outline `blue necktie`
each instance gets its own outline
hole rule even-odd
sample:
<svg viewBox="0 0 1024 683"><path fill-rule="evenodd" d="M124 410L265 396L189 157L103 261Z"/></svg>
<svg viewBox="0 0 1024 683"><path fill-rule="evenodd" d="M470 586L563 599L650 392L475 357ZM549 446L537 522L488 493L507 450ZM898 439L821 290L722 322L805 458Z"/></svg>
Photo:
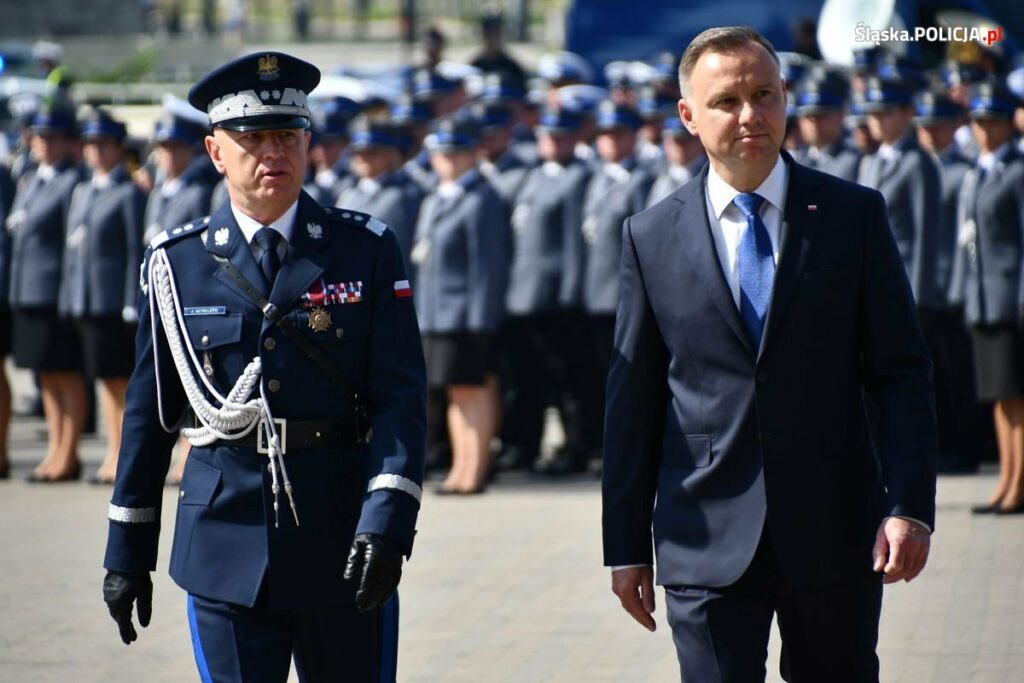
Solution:
<svg viewBox="0 0 1024 683"><path fill-rule="evenodd" d="M261 270L266 280L267 284L271 289L281 264L277 248L282 235L272 228L261 228L254 234L254 240L260 248L259 262Z"/></svg>
<svg viewBox="0 0 1024 683"><path fill-rule="evenodd" d="M756 349L760 347L765 319L770 301L775 267L772 245L766 228L759 214L759 209L765 200L761 196L751 193L741 193L734 198L733 202L743 213L747 222L747 229L744 233L739 246L738 263L740 290L740 313Z"/></svg>

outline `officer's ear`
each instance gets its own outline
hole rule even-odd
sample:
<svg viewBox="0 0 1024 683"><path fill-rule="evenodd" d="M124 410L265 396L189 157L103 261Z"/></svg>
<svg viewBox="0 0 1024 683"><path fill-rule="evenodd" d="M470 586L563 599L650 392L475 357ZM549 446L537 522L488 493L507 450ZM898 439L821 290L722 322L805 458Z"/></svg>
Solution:
<svg viewBox="0 0 1024 683"><path fill-rule="evenodd" d="M225 175L225 170L224 163L221 157L221 147L213 134L205 136L204 140L205 148L215 167L220 174Z"/></svg>

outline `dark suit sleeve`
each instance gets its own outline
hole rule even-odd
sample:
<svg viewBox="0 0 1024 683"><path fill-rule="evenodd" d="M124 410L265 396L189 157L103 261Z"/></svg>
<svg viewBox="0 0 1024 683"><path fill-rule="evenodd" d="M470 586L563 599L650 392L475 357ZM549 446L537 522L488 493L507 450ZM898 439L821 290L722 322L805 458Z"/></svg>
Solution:
<svg viewBox="0 0 1024 683"><path fill-rule="evenodd" d="M877 445L886 491L886 514L913 517L935 528L936 426L931 378L932 363L918 323L915 305L902 262L888 223L884 200L878 192L872 192L873 201L864 234L864 252L861 329L862 368L865 388L878 405L880 412Z"/></svg>
<svg viewBox="0 0 1024 683"><path fill-rule="evenodd" d="M373 316L368 374L368 407L372 433L368 471L371 479L384 475L381 487L369 493L362 507L357 533L375 533L389 537L402 546L407 555L411 552L419 503L417 497L397 487L405 483L420 488L423 478L425 442L425 371L421 341L412 298L397 298L394 283L407 279L396 237L390 229L384 235L372 286Z"/></svg>
<svg viewBox="0 0 1024 683"><path fill-rule="evenodd" d="M158 314L155 321L156 339L152 334L149 298L141 292L138 301L139 325L136 337L136 365L128 384L115 486L113 492L104 567L111 570L130 572L154 571L156 565L164 482L170 463L171 452L177 437L176 429L167 433L160 424L160 406L165 417L175 420L183 414L187 403L169 351ZM154 363L153 344L159 344L160 365Z"/></svg>
<svg viewBox="0 0 1024 683"><path fill-rule="evenodd" d="M660 458L667 392L668 354L648 299L631 228L631 218L627 218L623 230L620 297L615 327L614 344L607 385L602 493L602 518L605 565L653 564L652 541L652 518Z"/></svg>

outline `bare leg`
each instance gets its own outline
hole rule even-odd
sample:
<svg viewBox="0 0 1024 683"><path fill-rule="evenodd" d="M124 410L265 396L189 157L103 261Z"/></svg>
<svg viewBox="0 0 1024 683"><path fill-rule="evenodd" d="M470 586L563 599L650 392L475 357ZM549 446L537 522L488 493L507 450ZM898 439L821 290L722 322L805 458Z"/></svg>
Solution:
<svg viewBox="0 0 1024 683"><path fill-rule="evenodd" d="M486 482L488 464L490 452L490 442L494 435L497 422L494 406L494 398L493 394L496 390L496 383L493 378L489 378L484 386L467 386L453 387L451 391L452 398L463 418L465 423L463 434L464 444L464 466L456 486L463 492L476 492L481 490Z"/></svg>
<svg viewBox="0 0 1024 683"><path fill-rule="evenodd" d="M127 383L127 378L115 377L101 379L101 396L103 416L107 438L107 448L104 459L97 473L97 478L103 482L113 482L116 472L117 458L120 446L121 429L123 421Z"/></svg>
<svg viewBox="0 0 1024 683"><path fill-rule="evenodd" d="M1024 399L1018 398L1005 400L1010 429L1010 451L1006 494L1002 500L1001 507L1008 509L1014 508L1024 503Z"/></svg>
<svg viewBox="0 0 1024 683"><path fill-rule="evenodd" d="M191 444L183 437L179 437L178 443L179 449L179 457L175 464L172 466L170 474L168 476L168 482L176 485L180 483L182 478L188 455L191 449Z"/></svg>
<svg viewBox="0 0 1024 683"><path fill-rule="evenodd" d="M448 392L448 400L447 417L452 456L452 466L440 488L445 491L458 490L465 471L467 460L466 446L467 438L467 424L464 406L462 404L461 387L449 387Z"/></svg>
<svg viewBox="0 0 1024 683"><path fill-rule="evenodd" d="M60 417L59 381L52 373L39 373L40 392L47 431L47 449L45 457L34 469L34 476L41 478L48 478L53 470L59 443L62 424Z"/></svg>
<svg viewBox="0 0 1024 683"><path fill-rule="evenodd" d="M999 478L996 489L990 498L987 504L991 506L999 506L1008 492L1013 445L1012 447L1012 432L1005 400L995 402L994 411L994 419L998 446L1000 467L999 472Z"/></svg>
<svg viewBox="0 0 1024 683"><path fill-rule="evenodd" d="M36 476L43 479L58 479L72 474L79 466L77 448L84 425L86 408L84 384L80 374L66 372L41 372L40 377L46 420L49 432L48 437L48 452L46 458L35 470Z"/></svg>

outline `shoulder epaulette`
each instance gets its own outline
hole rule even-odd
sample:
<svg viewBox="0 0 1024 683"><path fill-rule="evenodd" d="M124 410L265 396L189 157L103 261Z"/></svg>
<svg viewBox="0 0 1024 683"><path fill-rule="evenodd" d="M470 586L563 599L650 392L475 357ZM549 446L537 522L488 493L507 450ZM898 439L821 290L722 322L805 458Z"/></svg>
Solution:
<svg viewBox="0 0 1024 683"><path fill-rule="evenodd" d="M333 208L329 207L324 207L324 211L338 222L345 223L363 228L378 236L382 236L389 226L369 214L352 210L337 207Z"/></svg>
<svg viewBox="0 0 1024 683"><path fill-rule="evenodd" d="M203 230L210 223L210 217L208 216L202 219L199 219L175 228L163 231L156 235L151 241L149 246L154 249L163 246L168 243Z"/></svg>

